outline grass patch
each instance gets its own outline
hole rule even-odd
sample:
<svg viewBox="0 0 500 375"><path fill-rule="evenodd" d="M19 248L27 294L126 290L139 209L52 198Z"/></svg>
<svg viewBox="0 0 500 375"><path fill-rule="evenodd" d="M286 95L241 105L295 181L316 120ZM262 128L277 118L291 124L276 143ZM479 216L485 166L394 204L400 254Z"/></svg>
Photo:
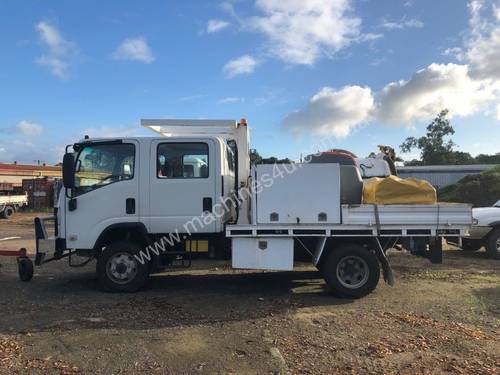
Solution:
<svg viewBox="0 0 500 375"><path fill-rule="evenodd" d="M466 298L465 302L468 305L473 309L483 314L487 312L488 310L488 305L484 300L484 299L478 296L470 295Z"/></svg>

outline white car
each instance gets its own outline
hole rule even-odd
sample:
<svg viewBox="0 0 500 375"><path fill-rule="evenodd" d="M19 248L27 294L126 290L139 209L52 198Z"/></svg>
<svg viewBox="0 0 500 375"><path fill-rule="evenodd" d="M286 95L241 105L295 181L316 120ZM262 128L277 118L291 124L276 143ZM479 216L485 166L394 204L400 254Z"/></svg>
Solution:
<svg viewBox="0 0 500 375"><path fill-rule="evenodd" d="M470 237L462 238L462 249L466 251L475 251L485 246L487 253L495 259L500 259L500 200L491 207L473 208L473 226L470 231Z"/></svg>

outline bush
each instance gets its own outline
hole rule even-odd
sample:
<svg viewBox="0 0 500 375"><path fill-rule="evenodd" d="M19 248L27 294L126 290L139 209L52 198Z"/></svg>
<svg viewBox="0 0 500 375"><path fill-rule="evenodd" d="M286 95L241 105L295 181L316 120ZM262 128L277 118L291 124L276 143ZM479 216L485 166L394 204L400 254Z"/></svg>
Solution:
<svg viewBox="0 0 500 375"><path fill-rule="evenodd" d="M500 199L500 167L495 168L484 172L480 174L473 175L469 175L463 178L455 184L444 187L438 190L438 200L448 202L470 203L477 207L491 206Z"/></svg>

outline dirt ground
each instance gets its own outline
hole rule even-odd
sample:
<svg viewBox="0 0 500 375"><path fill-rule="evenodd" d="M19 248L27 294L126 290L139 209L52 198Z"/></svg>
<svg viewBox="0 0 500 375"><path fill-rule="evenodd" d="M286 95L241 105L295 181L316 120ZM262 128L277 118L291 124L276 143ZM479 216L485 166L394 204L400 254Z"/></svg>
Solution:
<svg viewBox="0 0 500 375"><path fill-rule="evenodd" d="M328 294L317 271L308 264L299 265L295 272L245 272L231 270L226 262L202 262L192 269L171 272L153 277L147 289L135 294L108 294L100 291L94 275L95 263L71 270L65 261L54 262L35 269L34 281L25 284L18 280L15 259L0 257L0 374L24 373L45 374L132 374L136 373L211 374L500 374L500 261L488 259L484 252L466 253L449 247L445 252L443 265L431 265L427 260L399 252L390 252L390 261L395 271L396 285L392 288L381 281L376 291L367 297L359 300L338 299ZM22 246L34 251L32 214L24 213L0 222L0 249L16 249ZM21 238L2 241L6 236Z"/></svg>

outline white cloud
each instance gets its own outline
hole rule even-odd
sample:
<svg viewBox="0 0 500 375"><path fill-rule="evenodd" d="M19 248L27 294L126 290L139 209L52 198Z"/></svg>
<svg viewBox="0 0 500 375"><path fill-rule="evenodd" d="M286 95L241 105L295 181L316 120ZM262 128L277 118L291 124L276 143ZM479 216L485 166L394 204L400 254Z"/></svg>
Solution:
<svg viewBox="0 0 500 375"><path fill-rule="evenodd" d="M473 114L495 98L490 87L481 82L473 80L470 76L467 65L459 65L451 64L432 64L427 68L417 71L410 80L393 82L385 86L379 95L378 102L377 119L383 123L393 125L408 125L412 122L433 117L444 108L450 109L450 116L467 116Z"/></svg>
<svg viewBox="0 0 500 375"><path fill-rule="evenodd" d="M156 59L153 55L152 51L145 38L141 37L134 38L129 38L124 40L117 48L112 55L113 58L119 60L127 60L140 61L146 63L151 63Z"/></svg>
<svg viewBox="0 0 500 375"><path fill-rule="evenodd" d="M80 132L79 136L87 135L92 138L122 137L139 136L141 135L144 129L143 129L136 125L130 126L104 126L87 128Z"/></svg>
<svg viewBox="0 0 500 375"><path fill-rule="evenodd" d="M321 134L333 134L338 137L346 137L356 127L369 119L374 108L374 99L371 89L365 87L355 86L347 86L338 91L329 87L324 87L315 95L311 99L304 109L291 113L283 120L282 124L284 128L296 135L306 134L310 132Z"/></svg>
<svg viewBox="0 0 500 375"><path fill-rule="evenodd" d="M462 48L458 47L451 47L444 50L443 55L448 56L450 56L461 62L462 61L465 59L464 52Z"/></svg>
<svg viewBox="0 0 500 375"><path fill-rule="evenodd" d="M440 64L434 63L423 69L417 71L410 79L391 82L373 95L370 89L357 86L349 86L337 91L331 88L325 88L315 95L304 109L290 114L284 119L283 123L287 129L294 133L332 133L337 136L345 136L356 126L369 122L376 122L386 125L411 127L420 122L427 121L446 108L450 110L450 117L463 117L482 112L491 115L496 115L500 120L500 22L495 13L497 8L481 0L473 0L468 4L471 14L470 29L462 48L457 47L448 49L445 53L463 60L461 64ZM360 102L357 106L351 103ZM487 16L482 15L488 10Z"/></svg>
<svg viewBox="0 0 500 375"><path fill-rule="evenodd" d="M68 73L68 67L69 67L68 63L61 59L62 58L47 56L41 56L35 61L40 65L48 66L52 74L60 78L67 78Z"/></svg>
<svg viewBox="0 0 500 375"><path fill-rule="evenodd" d="M201 94L194 94L192 95L184 96L179 98L179 101L183 101L184 102L189 101L193 101L201 98L205 96Z"/></svg>
<svg viewBox="0 0 500 375"><path fill-rule="evenodd" d="M264 16L252 17L249 22L249 27L262 33L267 37L267 49L269 54L288 63L310 65L314 64L320 57L325 56L330 57L353 42L365 39L361 32L361 19L351 14L351 0L291 0L287 1L275 0L256 0L256 7L262 12Z"/></svg>
<svg viewBox="0 0 500 375"><path fill-rule="evenodd" d="M31 136L35 135L39 135L43 132L43 128L42 126L38 124L33 122L29 122L25 120L21 121L21 123L20 121L16 127L19 132L24 135Z"/></svg>
<svg viewBox="0 0 500 375"><path fill-rule="evenodd" d="M425 24L421 21L417 19L407 19L404 16L401 20L397 21L390 21L386 19L382 19L380 25L380 27L391 30L394 29L417 28L423 28Z"/></svg>
<svg viewBox="0 0 500 375"><path fill-rule="evenodd" d="M257 60L251 56L245 55L238 58L231 60L223 66L223 71L227 78L232 78L238 75L249 74L253 73L255 69L258 64Z"/></svg>
<svg viewBox="0 0 500 375"><path fill-rule="evenodd" d="M310 101L304 109L290 114L283 120L283 124L286 129L295 134L307 133L332 134L338 137L345 137L355 128L362 124L370 122L378 122L385 125L410 127L416 122L430 119L445 108L450 109L450 116L468 116L486 108L495 101L496 97L495 89L483 81L477 81L470 77L467 65L459 65L451 64L432 64L428 67L418 71L408 81L402 80L387 84L380 92L374 94L370 88L355 86L347 86L340 90L327 87L320 90Z"/></svg>
<svg viewBox="0 0 500 375"><path fill-rule="evenodd" d="M35 163L38 161L50 164L54 164L61 161L64 150L60 148L49 145L49 140L43 142L44 147L40 147L41 141L37 139L37 142L30 142L23 139L11 139L5 140L0 137L0 160L7 162L12 162L16 161L20 163L31 164Z"/></svg>
<svg viewBox="0 0 500 375"><path fill-rule="evenodd" d="M469 22L470 26L470 30L465 40L466 57L470 63L471 67L471 73L475 76L481 78L500 79L500 17L499 13L500 1L496 1L495 4L481 0L471 0L468 5L471 16Z"/></svg>
<svg viewBox="0 0 500 375"><path fill-rule="evenodd" d="M244 98L240 97L227 97L222 99L221 99L216 103L221 104L229 104L240 103L244 102Z"/></svg>
<svg viewBox="0 0 500 375"><path fill-rule="evenodd" d="M226 28L230 25L229 22L221 20L213 19L212 19L208 21L207 26L207 30L206 28L207 33L214 33L222 30Z"/></svg>
<svg viewBox="0 0 500 375"><path fill-rule="evenodd" d="M477 35L468 42L467 58L471 65L473 72L473 74L481 78L485 78L500 79L500 25L497 24L486 32Z"/></svg>
<svg viewBox="0 0 500 375"><path fill-rule="evenodd" d="M63 55L73 48L71 43L64 39L58 29L54 26L47 22L43 21L37 24L36 27L40 35L40 40L48 46L52 53L59 55Z"/></svg>
<svg viewBox="0 0 500 375"><path fill-rule="evenodd" d="M273 89L269 90L262 95L258 97L254 98L253 102L257 105L259 106L274 102L277 104L283 104L287 102L285 89L280 88L278 89Z"/></svg>
<svg viewBox="0 0 500 375"><path fill-rule="evenodd" d="M71 59L77 54L77 47L73 42L66 40L55 26L45 21L42 21L34 25L39 34L40 39L47 49L47 52L38 58L36 62L41 65L49 67L52 74L60 78L67 78Z"/></svg>

